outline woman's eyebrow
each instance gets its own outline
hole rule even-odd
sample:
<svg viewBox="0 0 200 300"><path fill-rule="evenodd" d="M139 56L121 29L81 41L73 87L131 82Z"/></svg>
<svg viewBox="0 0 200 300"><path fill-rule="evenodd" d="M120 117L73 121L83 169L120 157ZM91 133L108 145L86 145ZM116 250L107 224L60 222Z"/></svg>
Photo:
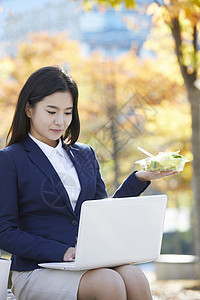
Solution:
<svg viewBox="0 0 200 300"><path fill-rule="evenodd" d="M52 105L47 105L47 107L55 109L59 109L59 107ZM74 108L72 107L68 107L63 110L72 110Z"/></svg>

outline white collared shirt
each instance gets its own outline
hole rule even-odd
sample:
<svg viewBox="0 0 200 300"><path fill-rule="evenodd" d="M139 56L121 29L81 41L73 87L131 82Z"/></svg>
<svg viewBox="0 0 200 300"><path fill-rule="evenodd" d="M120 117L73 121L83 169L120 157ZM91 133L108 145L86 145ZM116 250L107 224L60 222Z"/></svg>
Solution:
<svg viewBox="0 0 200 300"><path fill-rule="evenodd" d="M48 145L42 142L35 138L29 133L30 138L37 144L47 157L53 166L61 180L69 196L70 201L73 209L75 209L76 203L81 189L79 179L75 168L65 149L62 146L62 142L60 138L58 145L55 148Z"/></svg>

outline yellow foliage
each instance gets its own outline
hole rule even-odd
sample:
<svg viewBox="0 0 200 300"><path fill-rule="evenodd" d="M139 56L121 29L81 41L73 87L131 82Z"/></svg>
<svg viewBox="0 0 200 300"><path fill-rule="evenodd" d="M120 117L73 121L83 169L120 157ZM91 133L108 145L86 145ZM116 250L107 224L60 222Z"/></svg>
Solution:
<svg viewBox="0 0 200 300"><path fill-rule="evenodd" d="M107 7L115 8L116 9L120 9L122 4L124 4L127 9L134 9L136 7L136 3L135 0L101 0L83 0L83 4L85 9L87 10L91 10L96 4L100 6Z"/></svg>
<svg viewBox="0 0 200 300"><path fill-rule="evenodd" d="M0 125L0 136L2 141L9 126L17 96L26 78L36 69L46 65L60 65L68 68L79 85L80 97L79 106L82 127L80 141L90 143L95 148L102 167L102 171L110 193L114 190L113 180L115 175L114 171L113 150L113 134L111 130L113 125L116 131L117 151L117 161L120 167L120 174L119 183L134 169L134 161L141 158L136 148L140 146L154 153L165 150L182 150L183 155L190 156L190 143L191 129L190 108L186 100L185 91L175 57L173 53L173 44L171 40L163 41L162 47L158 47L157 39L148 42L145 46L155 47L157 54L157 58L140 61L133 49L116 59L107 59L97 52L92 54L88 57L81 57L80 47L77 42L68 40L66 34L50 35L44 32L30 35L29 40L19 44L17 53L14 58L6 57L0 60L0 66L3 71L0 78L1 89L0 96L0 107L4 121ZM184 176L177 177L173 183L166 180L157 181L156 188L163 192L165 188L181 189L188 190L192 171L190 166L184 170ZM167 32L166 28L153 28L154 36L159 33L160 42ZM168 61L164 57L170 53Z"/></svg>

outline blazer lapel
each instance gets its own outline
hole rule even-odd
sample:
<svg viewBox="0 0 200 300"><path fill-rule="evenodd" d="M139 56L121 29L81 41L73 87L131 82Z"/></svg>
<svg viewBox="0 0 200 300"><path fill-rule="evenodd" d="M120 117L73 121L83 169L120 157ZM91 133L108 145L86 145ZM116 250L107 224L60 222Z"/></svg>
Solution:
<svg viewBox="0 0 200 300"><path fill-rule="evenodd" d="M37 144L28 136L22 143L23 143L24 148L28 153L29 158L33 161L34 164L38 166L40 169L52 183L54 187L65 202L68 207L73 213L74 214L68 194L61 181L60 178L50 162L46 156Z"/></svg>
<svg viewBox="0 0 200 300"><path fill-rule="evenodd" d="M81 205L84 199L85 200L86 198L86 193L88 185L89 175L87 171L87 162L80 154L80 150L75 148L72 145L67 152L69 156L72 161L77 172L80 183L81 189L77 202L75 209L75 213L78 214Z"/></svg>

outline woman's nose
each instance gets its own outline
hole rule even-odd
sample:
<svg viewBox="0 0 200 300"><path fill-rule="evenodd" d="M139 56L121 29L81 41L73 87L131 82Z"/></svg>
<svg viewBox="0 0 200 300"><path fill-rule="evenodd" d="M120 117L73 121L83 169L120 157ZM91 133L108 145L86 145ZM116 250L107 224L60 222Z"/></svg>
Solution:
<svg viewBox="0 0 200 300"><path fill-rule="evenodd" d="M62 125L64 123L64 119L62 115L60 114L56 116L55 123L57 125Z"/></svg>

